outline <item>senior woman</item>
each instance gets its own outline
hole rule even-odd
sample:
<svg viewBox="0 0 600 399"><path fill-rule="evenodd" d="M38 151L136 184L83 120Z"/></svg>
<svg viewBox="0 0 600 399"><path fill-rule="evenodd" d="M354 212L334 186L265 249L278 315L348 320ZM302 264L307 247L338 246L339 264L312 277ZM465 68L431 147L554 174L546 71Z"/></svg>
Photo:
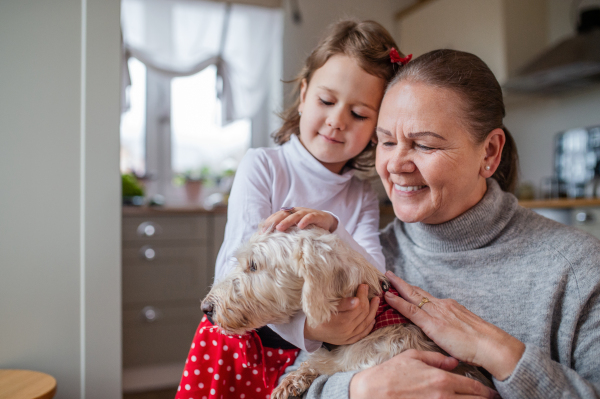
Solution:
<svg viewBox="0 0 600 399"><path fill-rule="evenodd" d="M489 392L478 383L447 372L458 364L455 359L482 367L492 376L497 390L503 398L600 398L600 242L587 234L551 221L519 206L511 192L516 180L516 147L502 121L505 111L500 87L490 69L475 55L451 50L438 50L423 55L404 67L390 84L383 100L378 121L376 167L398 218L381 232L381 239L389 276L402 298L385 298L390 304L424 330L426 334L452 357L427 352L407 351L378 366L359 372L339 373L330 377L322 376L314 382L307 398L460 398L490 397Z"/></svg>

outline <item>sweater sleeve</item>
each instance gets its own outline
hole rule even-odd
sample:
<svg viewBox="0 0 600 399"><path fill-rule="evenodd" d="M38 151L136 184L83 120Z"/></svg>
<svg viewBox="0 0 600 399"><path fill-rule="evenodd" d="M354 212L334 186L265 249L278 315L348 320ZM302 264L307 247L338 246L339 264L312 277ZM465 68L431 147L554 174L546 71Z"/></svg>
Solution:
<svg viewBox="0 0 600 399"><path fill-rule="evenodd" d="M573 339L572 359L569 366L557 362L551 359L550 355L538 347L527 344L525 352L510 377L503 381L493 381L502 397L506 399L519 398L557 398L561 397L576 398L600 398L600 332L600 283L585 287L589 281L598 280L592 276L597 272L597 265L593 265L587 270L588 276L580 274L580 294L588 293L583 299L577 324Z"/></svg>
<svg viewBox="0 0 600 399"><path fill-rule="evenodd" d="M520 361L510 377L503 381L493 380L496 388L502 397L506 399L529 398L534 399L559 398L563 397L574 398L600 398L600 387L597 382L595 384L585 379L574 370L551 360L549 356L533 345L526 345L526 349Z"/></svg>
<svg viewBox="0 0 600 399"><path fill-rule="evenodd" d="M249 149L243 158L238 168L232 187L228 204L227 221L224 240L217 257L215 268L215 281L222 279L235 267L236 261L233 254L241 244L247 241L252 234L256 231L260 222L272 214L271 194L272 190L271 186L273 178L268 160L262 150Z"/></svg>

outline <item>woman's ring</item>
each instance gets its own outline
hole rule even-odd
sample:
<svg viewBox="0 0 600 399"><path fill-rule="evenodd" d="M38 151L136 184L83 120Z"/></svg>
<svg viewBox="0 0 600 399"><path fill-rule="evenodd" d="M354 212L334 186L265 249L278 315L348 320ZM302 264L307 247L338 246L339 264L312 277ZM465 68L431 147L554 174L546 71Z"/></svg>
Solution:
<svg viewBox="0 0 600 399"><path fill-rule="evenodd" d="M420 308L422 308L423 305L430 302L428 298L427 297L423 297L421 301L418 306Z"/></svg>
<svg viewBox="0 0 600 399"><path fill-rule="evenodd" d="M280 210L288 212L291 214L295 213L294 212L294 207L281 207Z"/></svg>

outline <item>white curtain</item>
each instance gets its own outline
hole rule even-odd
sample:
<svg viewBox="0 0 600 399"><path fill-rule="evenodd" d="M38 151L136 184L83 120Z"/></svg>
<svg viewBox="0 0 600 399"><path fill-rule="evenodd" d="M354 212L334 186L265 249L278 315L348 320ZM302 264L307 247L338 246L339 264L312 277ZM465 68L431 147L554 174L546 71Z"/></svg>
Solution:
<svg viewBox="0 0 600 399"><path fill-rule="evenodd" d="M227 122L256 115L269 92L271 56L282 36L282 13L280 9L198 0L122 0L122 26L124 46L127 56L133 56L151 68L171 76L183 76L195 74L210 65L216 65L220 83L219 91L223 108L223 120Z"/></svg>

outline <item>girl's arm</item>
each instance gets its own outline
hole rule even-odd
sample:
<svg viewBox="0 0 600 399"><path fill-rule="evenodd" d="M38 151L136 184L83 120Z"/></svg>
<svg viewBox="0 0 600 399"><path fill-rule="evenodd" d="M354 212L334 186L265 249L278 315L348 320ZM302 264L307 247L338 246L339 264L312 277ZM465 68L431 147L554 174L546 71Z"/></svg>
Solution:
<svg viewBox="0 0 600 399"><path fill-rule="evenodd" d="M382 272L385 272L385 260L383 255L379 237L379 224L380 214L379 203L377 195L371 187L369 182L363 181L363 195L359 218L354 231L348 232L342 222L340 222L335 232L342 240L350 245L355 250L363 255L367 261L373 265Z"/></svg>
<svg viewBox="0 0 600 399"><path fill-rule="evenodd" d="M348 232L345 226L334 213L327 211L322 211L299 207L294 208L294 212L279 211L273 214L265 221L265 225L273 225L278 231L284 231L295 225L302 229L312 224L336 234L353 249L362 255L365 259L379 270L385 273L385 262L379 238L379 205L378 198L368 182L363 182L362 200L356 202L359 212L357 223L352 232Z"/></svg>
<svg viewBox="0 0 600 399"><path fill-rule="evenodd" d="M215 282L227 275L235 266L234 254L238 247L249 239L252 234L257 230L259 223L273 213L271 200L273 172L267 158L262 150L249 149L243 158L238 168L232 187L228 203L227 221L224 240L217 257L215 268Z"/></svg>

